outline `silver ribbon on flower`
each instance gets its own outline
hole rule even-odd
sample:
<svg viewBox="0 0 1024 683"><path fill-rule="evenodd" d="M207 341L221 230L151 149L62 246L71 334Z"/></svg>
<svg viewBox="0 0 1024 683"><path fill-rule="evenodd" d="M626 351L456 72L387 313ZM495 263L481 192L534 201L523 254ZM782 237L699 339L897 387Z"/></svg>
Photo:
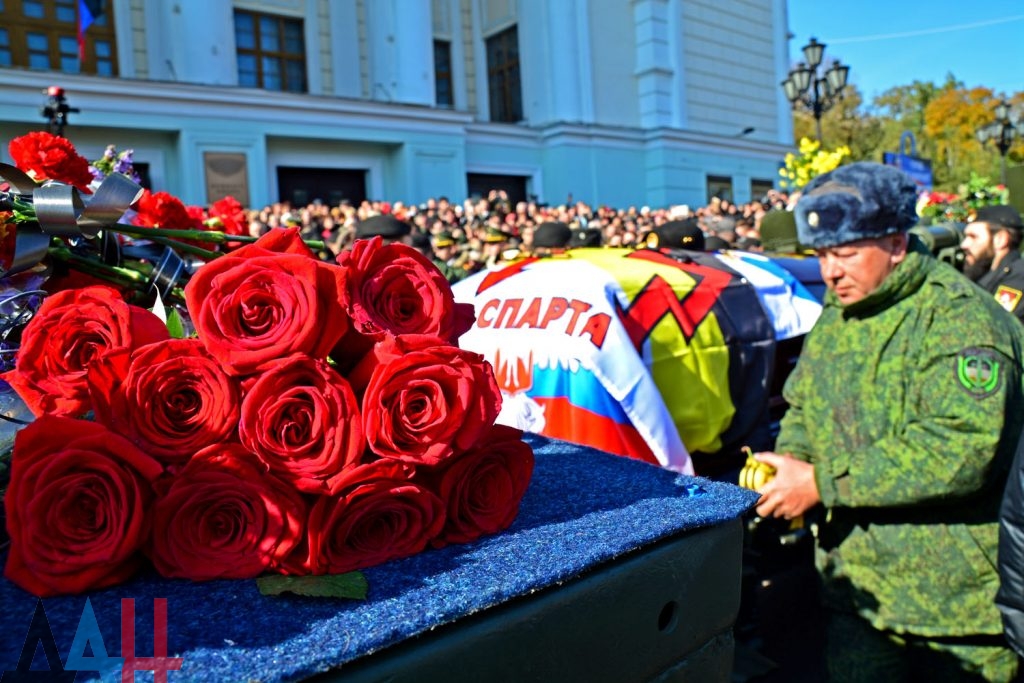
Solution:
<svg viewBox="0 0 1024 683"><path fill-rule="evenodd" d="M0 162L0 179L9 183L19 195L30 198L36 213L37 224L16 223L16 241L11 267L5 272L0 272L1 277L34 267L45 256L51 236L93 238L104 225L116 223L130 206L137 200L143 191L141 186L119 173L112 173L103 180L92 195L83 196L76 187L50 180L39 186L26 174L12 165Z"/></svg>

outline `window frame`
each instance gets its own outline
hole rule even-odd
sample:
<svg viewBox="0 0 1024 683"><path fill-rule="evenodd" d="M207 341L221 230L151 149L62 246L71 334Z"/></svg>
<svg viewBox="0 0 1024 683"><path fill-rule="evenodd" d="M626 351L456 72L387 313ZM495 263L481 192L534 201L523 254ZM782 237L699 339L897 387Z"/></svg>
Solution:
<svg viewBox="0 0 1024 683"><path fill-rule="evenodd" d="M450 40L435 38L433 44L435 83L435 105L442 108L455 109L455 99L452 63L452 45ZM448 101L442 101L442 83L446 84L448 97ZM444 55L447 65L439 65L438 61L439 49Z"/></svg>
<svg viewBox="0 0 1024 683"><path fill-rule="evenodd" d="M236 68L240 87L253 87L275 92L309 93L308 65L304 21L300 18L239 8L234 8L233 25L236 42ZM238 39L238 18L243 15L251 17L253 29L253 48L241 47L241 43ZM262 20L270 20L277 23L278 50L263 49ZM242 82L242 71L239 67L239 62L242 55L254 57L256 84ZM279 70L277 77L280 83L279 88L267 87L268 79L264 71L265 59L272 59L278 62ZM301 53L287 51L287 28L290 24L296 27L301 41ZM296 89L291 88L288 65L298 63L301 67L301 81Z"/></svg>
<svg viewBox="0 0 1024 683"><path fill-rule="evenodd" d="M488 94L490 106L490 120L494 122L517 123L523 120L522 99L522 89L519 54L518 35L518 25L513 25L487 37L485 41L485 49L487 69ZM501 62L497 61L497 54L504 54L505 58ZM513 52L514 47L514 57L509 57Z"/></svg>
<svg viewBox="0 0 1024 683"><path fill-rule="evenodd" d="M113 12L110 6L84 33L85 49L85 61L78 60L78 17L77 0L31 0L43 8L43 17L25 16L23 2L16 0L0 3L0 24L7 33L7 44L5 48L10 54L10 66L31 69L35 71L52 71L62 73L97 75L113 77L118 76L117 45ZM46 38L46 51L29 50L28 40L30 34L43 34ZM74 18L70 21L58 20L58 11L61 7L72 10ZM31 66L31 56L45 54L47 66ZM110 46L110 54L104 57L98 57L97 46L102 43ZM73 50L61 51L61 39L70 39ZM65 60L72 60L78 66L74 69L65 69ZM109 70L101 73L102 64L109 64Z"/></svg>

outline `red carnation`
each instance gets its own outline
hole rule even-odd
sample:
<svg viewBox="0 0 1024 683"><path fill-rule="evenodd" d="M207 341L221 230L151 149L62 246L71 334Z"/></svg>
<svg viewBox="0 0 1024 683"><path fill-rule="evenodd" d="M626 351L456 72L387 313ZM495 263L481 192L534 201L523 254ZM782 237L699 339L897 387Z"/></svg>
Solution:
<svg viewBox="0 0 1024 683"><path fill-rule="evenodd" d="M133 225L170 229L193 229L202 227L190 213L181 200L167 192L159 192L155 193L145 190L135 205L137 214L133 221Z"/></svg>
<svg viewBox="0 0 1024 683"><path fill-rule="evenodd" d="M38 182L53 180L71 185L86 193L90 193L89 186L93 179L88 160L78 154L72 144L66 139L44 132L37 131L11 140L8 149L10 155L17 167Z"/></svg>

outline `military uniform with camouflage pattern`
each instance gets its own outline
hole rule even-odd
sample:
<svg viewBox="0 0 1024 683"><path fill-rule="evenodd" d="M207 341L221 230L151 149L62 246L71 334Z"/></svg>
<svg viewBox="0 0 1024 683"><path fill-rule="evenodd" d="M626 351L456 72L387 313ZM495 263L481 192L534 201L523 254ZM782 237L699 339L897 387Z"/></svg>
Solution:
<svg viewBox="0 0 1024 683"><path fill-rule="evenodd" d="M775 449L814 464L815 481L827 514L818 534L818 561L827 608L859 615L878 630L934 638L1002 634L1001 619L993 601L1000 581L995 570L1000 497L1024 417L1021 387L1022 330L995 301L947 265L937 262L913 235L907 257L874 293L844 308L830 291L820 320L808 336L801 357L783 392L789 407ZM984 674L996 681L1005 675L1005 661Z"/></svg>

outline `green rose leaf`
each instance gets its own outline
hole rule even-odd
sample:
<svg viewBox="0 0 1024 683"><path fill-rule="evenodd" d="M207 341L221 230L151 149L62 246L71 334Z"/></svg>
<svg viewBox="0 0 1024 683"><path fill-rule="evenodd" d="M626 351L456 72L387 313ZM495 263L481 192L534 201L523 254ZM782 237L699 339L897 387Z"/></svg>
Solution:
<svg viewBox="0 0 1024 683"><path fill-rule="evenodd" d="M273 596L289 593L309 597L327 597L365 600L368 592L368 582L361 572L356 571L337 575L299 576L266 575L256 579L257 587L262 595Z"/></svg>
<svg viewBox="0 0 1024 683"><path fill-rule="evenodd" d="M181 316L177 310L171 307L166 319L166 324L170 336L174 339L184 339L186 335L183 322Z"/></svg>

